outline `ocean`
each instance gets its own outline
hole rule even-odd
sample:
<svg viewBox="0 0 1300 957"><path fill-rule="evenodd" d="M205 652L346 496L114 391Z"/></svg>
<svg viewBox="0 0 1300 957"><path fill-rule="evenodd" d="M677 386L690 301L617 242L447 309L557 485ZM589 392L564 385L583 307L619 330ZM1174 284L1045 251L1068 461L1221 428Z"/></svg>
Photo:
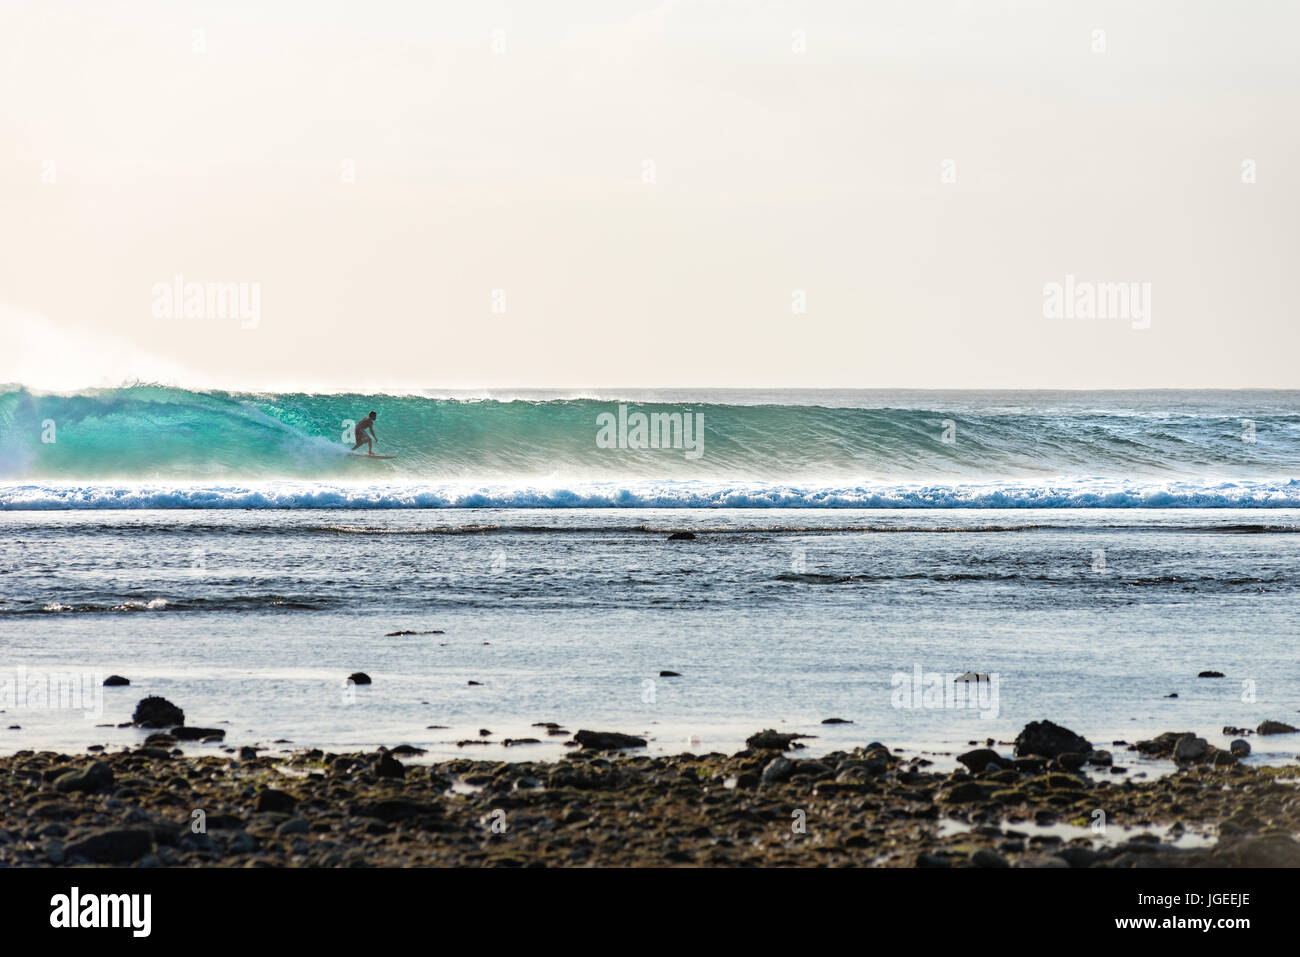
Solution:
<svg viewBox="0 0 1300 957"><path fill-rule="evenodd" d="M643 734L652 752L733 751L763 727L807 734L808 755L878 740L943 765L974 742L1011 740L1026 722L1049 717L1126 759L1123 743L1171 730L1191 730L1224 747L1223 728L1298 717L1293 663L1300 599L1300 392L969 392L617 390L380 396L235 394L139 386L52 396L8 386L0 401L0 752L136 744L144 733L119 726L145 694L160 694L184 708L188 724L225 729L227 746L351 748L413 744L435 757L553 758L568 738L541 725ZM379 461L348 455L348 424L376 408ZM1287 735L1253 739L1253 761L1273 762L1300 749ZM58 688L74 679L86 694L60 703ZM129 677L130 687L99 687L109 673Z"/></svg>

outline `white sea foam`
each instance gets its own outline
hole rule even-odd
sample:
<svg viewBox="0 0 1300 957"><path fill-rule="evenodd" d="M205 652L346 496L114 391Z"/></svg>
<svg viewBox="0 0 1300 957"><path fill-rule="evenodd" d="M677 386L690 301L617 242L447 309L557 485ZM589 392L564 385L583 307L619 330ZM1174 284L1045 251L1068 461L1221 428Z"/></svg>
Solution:
<svg viewBox="0 0 1300 957"><path fill-rule="evenodd" d="M1007 482L939 484L830 484L636 481L628 482L520 483L406 483L372 484L269 482L241 484L155 483L12 483L0 485L0 510L99 509L336 509L554 508L1150 508L1300 508L1300 480L1264 482L1143 482L1101 478L1067 478L1038 484Z"/></svg>

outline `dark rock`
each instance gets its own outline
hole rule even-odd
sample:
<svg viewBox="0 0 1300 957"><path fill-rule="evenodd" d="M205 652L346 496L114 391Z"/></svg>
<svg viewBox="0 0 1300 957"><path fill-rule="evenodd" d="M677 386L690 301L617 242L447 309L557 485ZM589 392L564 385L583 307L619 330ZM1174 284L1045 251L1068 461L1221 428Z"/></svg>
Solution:
<svg viewBox="0 0 1300 957"><path fill-rule="evenodd" d="M821 720L821 724L826 725L851 724L853 721L848 719L836 718L829 718Z"/></svg>
<svg viewBox="0 0 1300 957"><path fill-rule="evenodd" d="M993 749L982 748L966 752L957 757L958 762L969 768L973 772L978 773L984 771L991 764L995 764L1002 769L1009 769L1013 767L1012 759L1000 757Z"/></svg>
<svg viewBox="0 0 1300 957"><path fill-rule="evenodd" d="M1000 854L990 849L982 848L971 855L972 866L986 868L1009 868L1009 862Z"/></svg>
<svg viewBox="0 0 1300 957"><path fill-rule="evenodd" d="M172 729L171 734L178 740L197 740L213 738L224 739L225 731L221 729L180 726Z"/></svg>
<svg viewBox="0 0 1300 957"><path fill-rule="evenodd" d="M418 818L438 817L442 813L440 808L435 805L418 803L402 799L391 799L375 802L354 804L351 809L352 814L359 817L373 818L391 824Z"/></svg>
<svg viewBox="0 0 1300 957"><path fill-rule="evenodd" d="M1238 738L1230 742L1230 753L1240 758L1248 756L1251 752L1251 746L1243 739Z"/></svg>
<svg viewBox="0 0 1300 957"><path fill-rule="evenodd" d="M1264 735L1268 735L1288 733L1293 733L1300 729L1278 721L1266 720L1260 724L1256 730L1258 734Z"/></svg>
<svg viewBox="0 0 1300 957"><path fill-rule="evenodd" d="M1050 721L1045 720L1029 723L1015 739L1014 752L1016 756L1038 755L1049 758L1057 758L1061 753L1072 752L1090 753L1093 749L1092 744L1079 735Z"/></svg>
<svg viewBox="0 0 1300 957"><path fill-rule="evenodd" d="M149 696L139 701L133 715L133 725L151 728L168 728L184 724L184 711L160 696Z"/></svg>
<svg viewBox="0 0 1300 957"><path fill-rule="evenodd" d="M55 781L56 790L62 792L77 791L91 793L108 789L115 783L114 773L106 762L91 762L83 771L72 771L64 774Z"/></svg>
<svg viewBox="0 0 1300 957"><path fill-rule="evenodd" d="M996 789L995 785L971 781L967 781L956 784L943 794L940 800L946 803L964 803L984 800L992 795Z"/></svg>
<svg viewBox="0 0 1300 957"><path fill-rule="evenodd" d="M406 771L406 767L386 752L381 752L374 766L374 772L378 777L389 778L404 778Z"/></svg>
<svg viewBox="0 0 1300 957"><path fill-rule="evenodd" d="M1056 760L1059 765L1067 770L1074 771L1084 766L1088 761L1088 754L1076 752L1064 752L1057 756Z"/></svg>
<svg viewBox="0 0 1300 957"><path fill-rule="evenodd" d="M762 784L774 784L782 782L788 779L795 769L794 763L783 757L778 756L764 767L761 777Z"/></svg>
<svg viewBox="0 0 1300 957"><path fill-rule="evenodd" d="M671 534L668 538L669 541L694 540L696 537L693 532L685 531L679 531Z"/></svg>
<svg viewBox="0 0 1300 957"><path fill-rule="evenodd" d="M1060 772L1049 773L1027 782L1032 785L1046 787L1052 789L1062 789L1071 790L1079 788L1086 784L1085 779L1081 776Z"/></svg>
<svg viewBox="0 0 1300 957"><path fill-rule="evenodd" d="M1173 750L1173 756L1176 761L1197 762L1204 760L1209 753L1209 745L1205 739L1190 734L1179 739L1176 743Z"/></svg>
<svg viewBox="0 0 1300 957"><path fill-rule="evenodd" d="M231 814L217 812L206 815L206 826L209 830L220 829L238 829L244 827L245 823L243 819ZM192 839L202 843L204 839L196 836L186 827L181 830L181 840Z"/></svg>
<svg viewBox="0 0 1300 957"><path fill-rule="evenodd" d="M1225 677L1224 673L1216 671L1203 671L1197 674L1197 678L1221 678Z"/></svg>
<svg viewBox="0 0 1300 957"><path fill-rule="evenodd" d="M109 675L101 684L106 687L127 686L131 682L126 678L119 675Z"/></svg>
<svg viewBox="0 0 1300 957"><path fill-rule="evenodd" d="M152 850L154 841L153 833L146 829L127 828L105 830L93 834L64 848L65 859L80 858L93 863L124 863L137 860Z"/></svg>
<svg viewBox="0 0 1300 957"><path fill-rule="evenodd" d="M790 750L804 747L804 745L796 743L796 739L814 737L809 735L780 733L772 729L766 729L755 734L746 739L746 746L753 749L770 750Z"/></svg>
<svg viewBox="0 0 1300 957"><path fill-rule="evenodd" d="M471 680L467 682L467 685L472 686L481 686L481 682Z"/></svg>
<svg viewBox="0 0 1300 957"><path fill-rule="evenodd" d="M1233 766L1239 763L1239 756L1229 751L1225 751L1211 745L1208 750L1208 759L1216 767Z"/></svg>
<svg viewBox="0 0 1300 957"><path fill-rule="evenodd" d="M357 672L348 676L347 682L356 685L370 685L372 682L370 676L363 672Z"/></svg>
<svg viewBox="0 0 1300 957"><path fill-rule="evenodd" d="M579 730L574 736L574 740L582 747L586 749L605 750L613 750L636 747L645 747L647 743L645 739L635 736L611 732L597 732L585 730Z"/></svg>
<svg viewBox="0 0 1300 957"><path fill-rule="evenodd" d="M529 737L530 738L522 738L514 739L508 738L503 741L503 745L507 747L530 744L539 744L542 742L538 739Z"/></svg>
<svg viewBox="0 0 1300 957"><path fill-rule="evenodd" d="M1078 845L1067 845L1056 852L1058 856L1065 860L1068 865L1073 868L1089 868L1099 859L1100 854L1091 848Z"/></svg>
<svg viewBox="0 0 1300 957"><path fill-rule="evenodd" d="M417 756L427 753L427 750L409 745L403 744L391 749L390 753L396 755Z"/></svg>
<svg viewBox="0 0 1300 957"><path fill-rule="evenodd" d="M289 814L296 809L298 801L294 796L285 792L268 788L264 788L258 793L255 808L256 812L269 812Z"/></svg>
<svg viewBox="0 0 1300 957"><path fill-rule="evenodd" d="M659 677L681 677L680 673L674 671L668 670L661 670L659 673Z"/></svg>
<svg viewBox="0 0 1300 957"><path fill-rule="evenodd" d="M1259 834L1236 839L1221 838L1217 845L1209 850L1193 852L1187 856L1186 865L1197 867L1244 867L1295 868L1300 867L1300 844L1287 835L1275 834Z"/></svg>
<svg viewBox="0 0 1300 957"><path fill-rule="evenodd" d="M1191 732L1166 732L1153 739L1137 741L1133 747L1136 750L1151 757L1169 758L1173 757L1175 747L1182 738L1195 737Z"/></svg>
<svg viewBox="0 0 1300 957"><path fill-rule="evenodd" d="M144 743L149 746L170 746L176 744L177 739L172 734L165 732L154 732L147 736Z"/></svg>

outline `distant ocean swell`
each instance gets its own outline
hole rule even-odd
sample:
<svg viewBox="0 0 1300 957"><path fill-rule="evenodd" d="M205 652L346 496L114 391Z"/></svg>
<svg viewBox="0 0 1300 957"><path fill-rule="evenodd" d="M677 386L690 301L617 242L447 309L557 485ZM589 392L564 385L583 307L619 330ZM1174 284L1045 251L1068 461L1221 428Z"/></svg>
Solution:
<svg viewBox="0 0 1300 957"><path fill-rule="evenodd" d="M1070 484L971 483L947 485L802 486L797 484L673 482L570 483L562 486L435 484L363 485L287 482L245 484L137 483L0 483L0 510L85 509L433 509L456 508L763 508L950 509L1129 508L1300 508L1300 480L1271 483L1217 483L1173 482L1150 484L1112 480L1088 480Z"/></svg>

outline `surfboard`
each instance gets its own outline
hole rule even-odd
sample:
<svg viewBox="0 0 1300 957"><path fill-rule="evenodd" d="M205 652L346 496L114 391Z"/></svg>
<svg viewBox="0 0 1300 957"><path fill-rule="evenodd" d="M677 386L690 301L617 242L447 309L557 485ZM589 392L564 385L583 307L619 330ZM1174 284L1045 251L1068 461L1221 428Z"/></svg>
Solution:
<svg viewBox="0 0 1300 957"><path fill-rule="evenodd" d="M394 459L398 457L395 455L379 455L367 453L350 452L349 454L356 457L365 457L375 459Z"/></svg>

